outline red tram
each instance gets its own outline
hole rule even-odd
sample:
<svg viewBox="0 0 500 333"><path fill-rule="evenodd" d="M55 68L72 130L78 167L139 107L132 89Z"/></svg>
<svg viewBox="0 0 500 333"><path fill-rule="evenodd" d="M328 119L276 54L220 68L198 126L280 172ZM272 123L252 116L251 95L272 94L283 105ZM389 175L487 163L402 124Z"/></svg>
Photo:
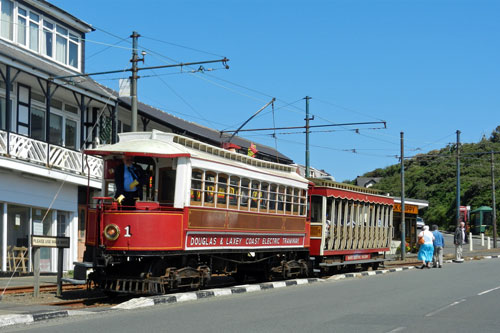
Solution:
<svg viewBox="0 0 500 333"><path fill-rule="evenodd" d="M378 194L374 191L321 180L303 178L296 171L296 167L256 159L178 135L153 130L152 132L121 134L119 143L86 150L87 154L103 156L105 164L102 193L89 206L86 224L86 249L83 263L76 263L75 278L84 275L88 267L94 270L87 278L98 288L114 292L139 293L164 293L171 289L187 287L195 288L205 286L213 274L228 274L241 281L250 274L260 280L306 276L316 271L340 268L349 264L378 264L382 252L388 250L392 233L392 198ZM124 155L134 156L137 163L144 168L149 181L144 187L145 199L136 202L134 207L123 207L114 200L114 170Z"/></svg>

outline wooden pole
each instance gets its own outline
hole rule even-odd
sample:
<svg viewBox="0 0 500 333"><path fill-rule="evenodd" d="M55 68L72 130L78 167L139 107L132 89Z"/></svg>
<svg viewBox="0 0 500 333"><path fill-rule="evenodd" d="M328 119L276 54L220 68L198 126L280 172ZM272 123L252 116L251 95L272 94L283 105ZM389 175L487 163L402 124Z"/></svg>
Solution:
<svg viewBox="0 0 500 333"><path fill-rule="evenodd" d="M40 293L40 249L39 247L35 247L33 248L34 254L34 296L35 298L39 297Z"/></svg>

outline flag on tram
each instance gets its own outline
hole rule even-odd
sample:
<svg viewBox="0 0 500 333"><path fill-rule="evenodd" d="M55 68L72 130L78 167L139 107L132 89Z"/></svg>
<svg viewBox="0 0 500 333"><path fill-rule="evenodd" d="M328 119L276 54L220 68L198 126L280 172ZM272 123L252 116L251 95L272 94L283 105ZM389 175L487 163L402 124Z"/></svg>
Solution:
<svg viewBox="0 0 500 333"><path fill-rule="evenodd" d="M258 151L255 144L251 143L250 147L248 149L248 156L252 157L256 157L255 156Z"/></svg>

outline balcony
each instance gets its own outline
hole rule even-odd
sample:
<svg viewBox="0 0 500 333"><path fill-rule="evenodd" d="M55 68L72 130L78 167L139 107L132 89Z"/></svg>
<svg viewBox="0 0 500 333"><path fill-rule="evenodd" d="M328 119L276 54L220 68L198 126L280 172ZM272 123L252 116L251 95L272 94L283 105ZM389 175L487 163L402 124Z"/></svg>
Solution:
<svg viewBox="0 0 500 333"><path fill-rule="evenodd" d="M73 174L88 177L94 180L100 180L103 173L103 159L92 156L86 155L82 153L56 145L49 144L43 141L35 140L25 136L0 130L0 155L46 167L55 170L59 170Z"/></svg>

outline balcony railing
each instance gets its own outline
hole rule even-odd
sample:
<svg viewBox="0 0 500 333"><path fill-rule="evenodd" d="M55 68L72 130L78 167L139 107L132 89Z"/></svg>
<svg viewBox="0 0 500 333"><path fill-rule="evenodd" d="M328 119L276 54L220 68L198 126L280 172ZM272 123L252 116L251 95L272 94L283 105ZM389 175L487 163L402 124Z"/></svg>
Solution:
<svg viewBox="0 0 500 333"><path fill-rule="evenodd" d="M32 139L28 137L0 130L0 155L4 155L21 160L28 161L32 163L45 166L49 168L52 168L87 176L89 173L91 178L101 179L103 172L103 163L102 159L93 156L85 155L77 151L72 150L56 145L52 145L42 141Z"/></svg>

